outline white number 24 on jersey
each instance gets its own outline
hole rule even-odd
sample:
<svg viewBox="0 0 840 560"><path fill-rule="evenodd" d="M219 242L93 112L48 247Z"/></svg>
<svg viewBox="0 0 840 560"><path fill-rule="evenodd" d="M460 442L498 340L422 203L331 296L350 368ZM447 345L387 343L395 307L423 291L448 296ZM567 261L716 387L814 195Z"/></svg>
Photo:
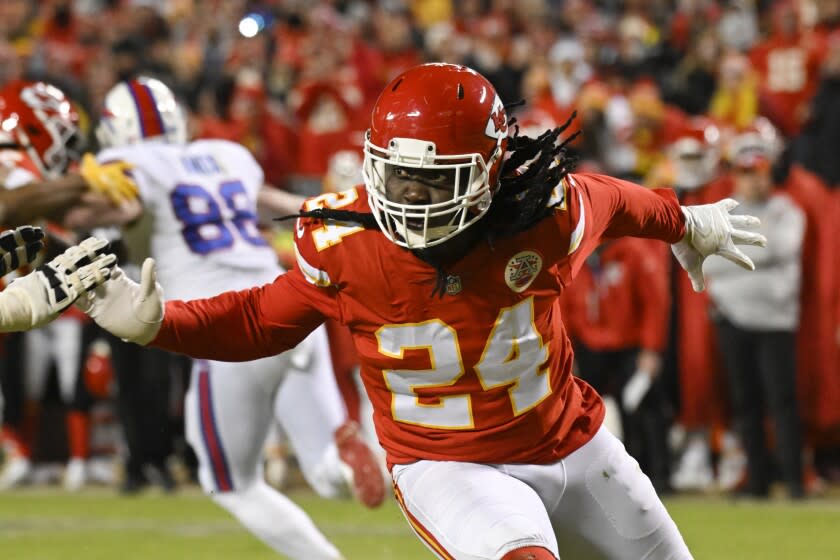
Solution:
<svg viewBox="0 0 840 560"><path fill-rule="evenodd" d="M423 349L429 352L431 368L427 370L384 370L385 381L392 394L392 412L394 419L400 422L441 429L469 429L474 427L471 398L469 394L453 395L440 398L438 404L424 404L419 401L416 390L453 386L465 373L456 330L437 318L419 323L383 326L376 333L380 353L401 361L406 350ZM514 416L523 414L544 400L551 391L548 372L541 369L548 357L548 351L535 325L533 298L528 298L513 306L501 310L490 334L479 362L473 367L484 390L507 386Z"/></svg>

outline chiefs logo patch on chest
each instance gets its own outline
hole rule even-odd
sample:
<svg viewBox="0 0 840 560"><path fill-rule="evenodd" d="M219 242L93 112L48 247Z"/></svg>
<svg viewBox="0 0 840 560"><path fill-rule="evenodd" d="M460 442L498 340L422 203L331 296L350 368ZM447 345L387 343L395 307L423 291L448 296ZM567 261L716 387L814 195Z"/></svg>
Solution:
<svg viewBox="0 0 840 560"><path fill-rule="evenodd" d="M505 269L505 281L509 288L515 292L520 293L526 290L534 281L542 268L543 262L542 257L534 251L522 251L513 256L508 262Z"/></svg>

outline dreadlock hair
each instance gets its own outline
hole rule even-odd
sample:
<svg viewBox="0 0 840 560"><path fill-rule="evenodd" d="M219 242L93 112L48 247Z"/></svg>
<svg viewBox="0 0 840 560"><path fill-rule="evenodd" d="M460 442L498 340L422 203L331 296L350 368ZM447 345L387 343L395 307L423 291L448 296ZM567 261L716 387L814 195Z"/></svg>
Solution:
<svg viewBox="0 0 840 560"><path fill-rule="evenodd" d="M512 236L531 228L554 211L554 207L548 205L553 191L563 178L573 170L578 158L568 152L568 146L580 133L579 131L561 140L561 136L568 128L576 117L576 111L561 126L546 131L535 139L520 134L514 117L507 124L514 127L514 134L508 139L507 152L509 157L503 162L499 187L485 216L474 227L483 227L484 237L492 245L495 239ZM274 219L280 221L303 217L329 221L357 223L366 229L380 229L373 214L327 208L318 208ZM437 283L431 295L444 296L449 275L440 263L430 257L428 251L421 249L412 251L437 270ZM506 110L522 105L524 100L504 106Z"/></svg>
<svg viewBox="0 0 840 560"><path fill-rule="evenodd" d="M568 146L579 135L580 131L560 140L561 135L567 130L576 116L576 111L561 126L546 131L535 139L519 134L519 127L514 117L510 123L514 128L514 134L508 140L509 158L503 163L499 188L483 221L489 239L513 236L532 227L555 210L548 203L555 188L565 176L573 170L578 158L568 152Z"/></svg>
<svg viewBox="0 0 840 560"><path fill-rule="evenodd" d="M380 229L372 213L363 213L351 211L328 208L315 208L317 209L302 211L298 214L288 215L273 219L273 221L285 221L298 218L308 218L319 219L324 221L347 222L357 223L366 229Z"/></svg>

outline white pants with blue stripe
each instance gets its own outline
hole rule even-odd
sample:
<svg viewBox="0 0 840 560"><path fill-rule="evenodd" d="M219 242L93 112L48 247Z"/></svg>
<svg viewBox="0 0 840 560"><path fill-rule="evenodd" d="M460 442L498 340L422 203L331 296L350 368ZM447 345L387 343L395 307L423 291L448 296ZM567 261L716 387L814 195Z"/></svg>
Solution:
<svg viewBox="0 0 840 560"><path fill-rule="evenodd" d="M321 327L305 340L302 348L281 355L243 363L236 363L195 360L185 406L187 439L199 458L199 480L205 492L225 492L244 487L256 480L262 480L262 458L263 446L272 421L276 419L287 435L305 476L317 492L326 497L334 497L346 491L346 480L339 464L333 433L346 419L346 412L335 382L325 330Z"/></svg>
<svg viewBox="0 0 840 560"><path fill-rule="evenodd" d="M185 409L187 438L199 458L199 479L203 489L259 538L276 551L293 559L334 560L341 558L340 553L320 532L306 513L287 498L266 484L262 472L262 450L271 421L278 420L288 435L306 477L320 494L330 496L347 490L333 435L336 428L345 420L346 414L335 383L324 327L311 334L301 348L286 354L245 363L232 363L198 360L194 362L190 386L186 398Z"/></svg>

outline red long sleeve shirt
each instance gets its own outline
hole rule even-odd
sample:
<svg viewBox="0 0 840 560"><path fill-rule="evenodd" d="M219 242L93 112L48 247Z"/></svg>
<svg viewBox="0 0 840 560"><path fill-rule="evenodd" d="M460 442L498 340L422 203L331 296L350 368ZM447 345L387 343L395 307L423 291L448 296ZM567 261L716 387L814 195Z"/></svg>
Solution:
<svg viewBox="0 0 840 560"><path fill-rule="evenodd" d="M391 242L378 231L308 219L298 220L296 232L298 266L269 285L190 302L168 301L162 328L152 345L202 358L233 361L251 360L290 349L327 318L335 318L351 329L361 365L362 377L374 408L374 422L390 463L407 463L422 459L498 463L552 464L590 440L603 420L603 402L590 386L571 375L572 351L556 304L559 296L603 237L642 236L676 243L684 234L684 219L674 194L667 190L653 191L601 175L576 174L568 177L554 190L552 214L520 234L477 245L448 269L447 295L433 296L438 270ZM362 212L370 212L363 187L310 200L308 208L318 204Z"/></svg>

